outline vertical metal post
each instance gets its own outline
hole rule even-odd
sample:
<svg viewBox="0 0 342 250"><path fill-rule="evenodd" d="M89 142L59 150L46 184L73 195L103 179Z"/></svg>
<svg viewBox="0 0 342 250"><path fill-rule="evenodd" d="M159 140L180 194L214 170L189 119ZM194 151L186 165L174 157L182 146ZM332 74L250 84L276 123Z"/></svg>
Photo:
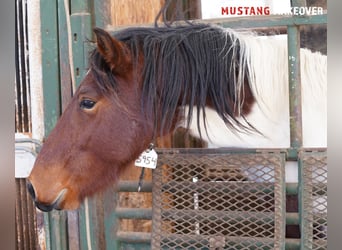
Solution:
<svg viewBox="0 0 342 250"><path fill-rule="evenodd" d="M301 85L300 62L300 37L299 26L288 26L288 59L289 81L289 93L290 115L290 130L291 148L288 155L288 158L296 160L298 154L297 150L302 147L302 120Z"/></svg>
<svg viewBox="0 0 342 250"><path fill-rule="evenodd" d="M299 6L297 7L301 6L305 7L306 5L306 0L291 0L291 6L296 7L294 6Z"/></svg>
<svg viewBox="0 0 342 250"><path fill-rule="evenodd" d="M299 177L298 194L298 201L299 207L298 205L299 213L299 223L301 235L300 240L300 249L303 250L308 249L312 249L312 242L311 240L307 240L308 238L312 239L313 234L312 234L312 224L306 222L305 217L308 217L305 215L311 214L312 211L305 211L306 204L305 200L305 196L304 191L305 193L304 184L305 177L304 174L304 166L303 157L304 156L300 155L300 159L298 162ZM307 248L309 244L310 242L311 244L310 248ZM308 236L308 231L311 231L311 232ZM309 208L311 207L310 205Z"/></svg>
<svg viewBox="0 0 342 250"><path fill-rule="evenodd" d="M59 65L58 48L59 45L58 40L58 32L57 9L57 1L41 1L41 22L42 66L43 89L44 107L44 119L45 137L49 134L54 127L61 112L60 105Z"/></svg>
<svg viewBox="0 0 342 250"><path fill-rule="evenodd" d="M70 68L69 55L68 40L70 34L66 31L68 30L67 26L68 26L67 18L69 15L69 13L66 13L64 3L65 5L65 0L57 0L58 4L58 34L59 46L58 50L59 54L60 79L61 101L62 111L64 111L72 96L72 82Z"/></svg>
<svg viewBox="0 0 342 250"><path fill-rule="evenodd" d="M106 28L111 22L110 18L111 16L111 5L110 1L102 0L94 0L93 13L94 16L93 19L95 23L94 24L95 27Z"/></svg>
<svg viewBox="0 0 342 250"><path fill-rule="evenodd" d="M289 80L289 93L290 115L290 131L291 147L288 153L288 159L298 160L298 178L299 182L298 187L299 218L299 222L301 231L301 249L303 249L304 236L303 223L303 219L302 178L302 168L303 166L299 160L299 154L298 150L303 147L302 119L302 107L301 88L300 45L300 31L299 26L291 25L293 26L288 26L287 33L288 31L288 58ZM291 3L292 6L303 6L306 4L301 0L292 0Z"/></svg>
<svg viewBox="0 0 342 250"><path fill-rule="evenodd" d="M60 89L59 60L58 19L57 15L58 11L58 5L57 1L41 1L40 4L41 13L40 11L41 25L41 36L42 58L42 74L43 88L44 110L44 128L45 132L44 136L48 135L54 127L61 112ZM66 219L67 221L66 212L53 211L44 214L44 220L46 236L46 247L50 250L68 249Z"/></svg>
<svg viewBox="0 0 342 250"><path fill-rule="evenodd" d="M72 0L70 9L71 13L70 17L72 34L73 38L72 51L74 66L74 71L76 86L78 86L83 78L84 78L87 70L87 65L90 48L88 40L92 40L92 24L91 7L89 1L85 0Z"/></svg>
<svg viewBox="0 0 342 250"><path fill-rule="evenodd" d="M115 208L118 207L119 197L119 190L114 187L113 187L106 193L109 193L105 196L104 203L104 216L105 224L104 222L105 233L105 237L106 245L107 249L111 249L116 250L120 249L120 243L118 239L118 233L120 225L119 217L117 215Z"/></svg>

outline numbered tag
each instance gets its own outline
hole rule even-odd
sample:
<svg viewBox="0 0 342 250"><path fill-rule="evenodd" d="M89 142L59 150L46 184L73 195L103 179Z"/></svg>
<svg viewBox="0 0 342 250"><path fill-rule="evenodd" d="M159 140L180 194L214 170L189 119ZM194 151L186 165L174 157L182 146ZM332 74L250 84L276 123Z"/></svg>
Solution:
<svg viewBox="0 0 342 250"><path fill-rule="evenodd" d="M135 162L135 166L140 167L144 167L154 169L156 168L157 164L158 155L154 149L148 149L143 152Z"/></svg>

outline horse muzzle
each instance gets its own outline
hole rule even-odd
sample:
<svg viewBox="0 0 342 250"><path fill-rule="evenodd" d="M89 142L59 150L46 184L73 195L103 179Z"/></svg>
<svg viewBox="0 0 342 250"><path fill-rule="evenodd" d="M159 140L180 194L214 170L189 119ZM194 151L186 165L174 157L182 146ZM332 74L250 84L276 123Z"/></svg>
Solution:
<svg viewBox="0 0 342 250"><path fill-rule="evenodd" d="M61 210L60 206L67 192L67 189L63 189L57 196L57 197L53 202L48 204L49 203L40 202L37 198L33 185L28 181L27 182L27 188L29 193L34 201L35 204L37 208L44 212L49 212L53 210L53 209L57 210Z"/></svg>

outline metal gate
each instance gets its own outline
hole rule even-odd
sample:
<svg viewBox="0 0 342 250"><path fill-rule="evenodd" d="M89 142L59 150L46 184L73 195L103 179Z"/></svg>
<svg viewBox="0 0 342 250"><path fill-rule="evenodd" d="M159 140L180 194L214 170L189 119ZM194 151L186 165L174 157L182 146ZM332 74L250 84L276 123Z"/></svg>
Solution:
<svg viewBox="0 0 342 250"><path fill-rule="evenodd" d="M118 187L92 199L87 199L78 212L61 212L55 211L44 214L44 223L37 228L45 233L46 249L326 249L327 245L327 166L325 149L307 150L301 148L301 124L300 105L297 101L300 97L300 79L299 64L290 64L290 113L296 114L291 127L291 148L286 151L241 150L177 149L159 150L160 158L157 169L153 172L153 182L145 182L142 187L142 192L153 192L153 206L148 208L130 207L122 207L119 202L122 192L136 192L138 183L134 182L120 182ZM103 27L107 26L106 15L107 7L104 0L87 1L79 0L65 1L40 1L42 25L42 79L44 102L44 126L46 135L54 126L58 117L71 96L73 84L61 85L61 82L71 83L74 74L74 85L78 85L86 71L87 57L90 47L87 41L92 38L91 27L96 26ZM326 24L327 14L313 16L289 16L242 18L220 21L220 25L235 28L286 27L288 35L289 56L299 58L299 25ZM297 187L284 182L284 163L289 158L299 160L300 182ZM121 230L120 223L124 220L134 220L143 223L152 223L152 232L131 232ZM301 229L301 239L285 239L285 225L299 225ZM299 212L286 212L286 198L289 194L299 196ZM251 175L258 176L259 181L251 181L243 178L246 171ZM73 56L73 68L68 64L71 48ZM71 33L67 36L65 31L69 29ZM69 3L66 9L65 2Z"/></svg>
<svg viewBox="0 0 342 250"><path fill-rule="evenodd" d="M239 152L235 150L187 149L189 150L172 150L160 152L161 162L154 173L153 198L153 216L152 249L284 249L285 243L285 165L285 154L280 152L254 152L243 151Z"/></svg>

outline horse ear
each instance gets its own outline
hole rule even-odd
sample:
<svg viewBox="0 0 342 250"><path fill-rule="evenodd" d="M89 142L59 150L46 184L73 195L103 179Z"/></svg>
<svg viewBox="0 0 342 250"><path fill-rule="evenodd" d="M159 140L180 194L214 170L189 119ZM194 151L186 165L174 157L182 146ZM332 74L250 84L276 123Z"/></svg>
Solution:
<svg viewBox="0 0 342 250"><path fill-rule="evenodd" d="M102 29L98 28L94 28L94 32L96 36L97 40L97 49L104 59L113 73L120 75L124 75L124 74L130 67L130 57L128 49L124 43L112 37L109 33Z"/></svg>

